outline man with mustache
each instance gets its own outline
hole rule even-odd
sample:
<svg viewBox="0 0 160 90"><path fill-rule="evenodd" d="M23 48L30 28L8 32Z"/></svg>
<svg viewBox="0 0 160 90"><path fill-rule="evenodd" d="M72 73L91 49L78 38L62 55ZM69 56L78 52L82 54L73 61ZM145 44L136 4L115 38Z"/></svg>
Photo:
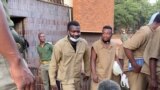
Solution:
<svg viewBox="0 0 160 90"><path fill-rule="evenodd" d="M81 36L80 27L79 23L76 21L72 21L68 23L67 28L68 35L57 42L54 47L52 56L49 69L49 73L51 84L53 90L57 90L56 81L57 78L61 83L61 89L64 90L80 90L80 78L81 74L82 60L84 63L85 75L84 79L88 79L90 74L89 63L89 50L88 46L87 41L79 37Z"/></svg>

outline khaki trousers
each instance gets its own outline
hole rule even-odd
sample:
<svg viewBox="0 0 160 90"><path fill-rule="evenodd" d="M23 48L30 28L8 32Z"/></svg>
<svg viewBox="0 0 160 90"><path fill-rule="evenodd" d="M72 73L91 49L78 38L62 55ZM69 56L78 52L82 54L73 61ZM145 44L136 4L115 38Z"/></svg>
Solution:
<svg viewBox="0 0 160 90"><path fill-rule="evenodd" d="M62 84L61 89L62 90L81 90L81 88L80 81L77 82L73 84Z"/></svg>
<svg viewBox="0 0 160 90"><path fill-rule="evenodd" d="M49 67L49 64L41 64L40 68L42 81L43 81L43 85L45 90L50 90L49 87L49 75L48 71Z"/></svg>
<svg viewBox="0 0 160 90"><path fill-rule="evenodd" d="M0 90L17 90L16 86L11 78L11 75L10 74L8 65L5 59L0 55Z"/></svg>
<svg viewBox="0 0 160 90"><path fill-rule="evenodd" d="M145 75L141 73L137 73L130 71L131 72L126 72L126 76L127 75L130 88L130 90L146 90L147 85L148 87L148 82L146 82L146 78L147 79Z"/></svg>

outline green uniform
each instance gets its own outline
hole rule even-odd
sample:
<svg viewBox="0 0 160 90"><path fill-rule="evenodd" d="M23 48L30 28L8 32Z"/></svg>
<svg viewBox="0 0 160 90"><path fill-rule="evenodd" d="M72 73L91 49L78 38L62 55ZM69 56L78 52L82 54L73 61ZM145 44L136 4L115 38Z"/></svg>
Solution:
<svg viewBox="0 0 160 90"><path fill-rule="evenodd" d="M38 44L37 50L41 61L50 61L51 60L52 50L53 46L51 44L47 43L45 43L44 47L42 47L39 45Z"/></svg>
<svg viewBox="0 0 160 90"><path fill-rule="evenodd" d="M37 47L37 51L39 55L41 64L40 67L41 72L41 76L45 90L49 90L49 76L48 78L49 74L48 73L49 63L51 59L52 52L53 46L51 44L47 43L46 42L42 48L39 44Z"/></svg>

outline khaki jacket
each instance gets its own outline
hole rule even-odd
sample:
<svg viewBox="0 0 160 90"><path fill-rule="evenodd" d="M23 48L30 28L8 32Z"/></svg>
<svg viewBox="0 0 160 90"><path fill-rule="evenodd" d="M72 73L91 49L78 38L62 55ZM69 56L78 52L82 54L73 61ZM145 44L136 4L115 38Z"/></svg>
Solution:
<svg viewBox="0 0 160 90"><path fill-rule="evenodd" d="M71 45L67 37L66 35L66 37L60 40L56 43L54 47L52 56L49 68L49 73L51 84L52 85L56 85L56 79L60 80L62 84L71 84L75 83L75 82L80 80L81 71L82 65L82 60L84 63L84 71L88 77L90 74L90 69L89 54L89 50L87 42L83 39L81 37L80 42L79 40L77 44L76 53L75 51ZM57 71L57 75L56 77L56 73Z"/></svg>

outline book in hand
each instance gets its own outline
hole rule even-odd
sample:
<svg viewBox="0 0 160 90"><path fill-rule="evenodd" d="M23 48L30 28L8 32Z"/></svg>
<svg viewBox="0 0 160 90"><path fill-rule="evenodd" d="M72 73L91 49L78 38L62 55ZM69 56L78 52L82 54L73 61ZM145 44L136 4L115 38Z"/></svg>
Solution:
<svg viewBox="0 0 160 90"><path fill-rule="evenodd" d="M135 58L137 64L141 66L144 64L144 59L142 58ZM130 71L134 69L133 66L132 67L130 60L128 63L128 70Z"/></svg>

